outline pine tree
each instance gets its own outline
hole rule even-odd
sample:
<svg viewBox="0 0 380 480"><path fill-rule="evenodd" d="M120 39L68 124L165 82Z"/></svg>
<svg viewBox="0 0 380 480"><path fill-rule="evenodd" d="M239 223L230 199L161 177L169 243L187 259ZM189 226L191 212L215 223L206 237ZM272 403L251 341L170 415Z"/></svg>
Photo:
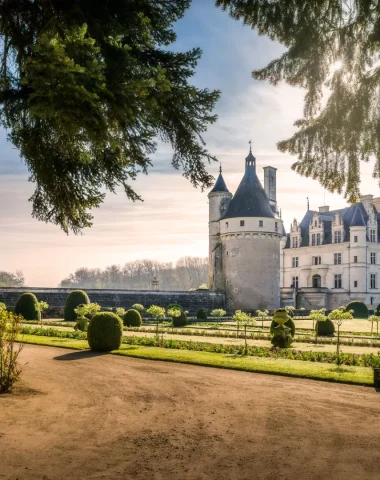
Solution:
<svg viewBox="0 0 380 480"><path fill-rule="evenodd" d="M305 88L304 117L296 122L298 130L292 137L278 143L278 150L299 156L292 168L302 175L316 179L329 191L344 192L345 197L352 202L359 197L360 163L375 158L373 177L380 180L380 67L379 63L380 45L380 1L368 0L217 0L216 5L229 12L233 18L242 20L246 24L257 30L260 35L266 35L284 45L286 50L280 57L272 61L262 69L253 72L253 78L268 81L275 86L281 81Z"/></svg>
<svg viewBox="0 0 380 480"><path fill-rule="evenodd" d="M157 139L170 143L174 151L172 165L177 169L182 168L184 176L195 186L209 187L214 179L207 173L205 164L215 159L206 149L201 135L216 118L212 111L220 92L197 88L188 83L202 52L197 48L181 54L169 50L176 37L171 25L183 16L191 0L124 0L120 1L90 0L51 0L47 1L5 0L0 3L0 124L8 130L10 140L18 149L30 172L30 179L36 186L32 201L34 218L59 225L66 233L70 230L77 233L92 223L91 209L100 205L107 189L113 192L119 184L123 187L128 198L134 201L141 199L129 184L141 170L145 174L151 164L149 157L157 147Z"/></svg>

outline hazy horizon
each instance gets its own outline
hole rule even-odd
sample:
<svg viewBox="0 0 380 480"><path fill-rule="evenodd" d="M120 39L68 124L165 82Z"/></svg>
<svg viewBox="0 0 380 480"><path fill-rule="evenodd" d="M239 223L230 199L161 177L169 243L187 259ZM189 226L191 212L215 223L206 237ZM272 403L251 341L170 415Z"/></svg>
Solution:
<svg viewBox="0 0 380 480"><path fill-rule="evenodd" d="M94 214L94 227L85 230L83 236L66 235L56 226L39 222L31 217L31 203L27 201L33 191L33 185L27 181L28 173L17 152L6 139L6 132L0 129L0 150L2 157L0 165L0 223L1 229L0 270L23 271L28 287L55 286L65 277L80 267L99 268L143 258L172 262L184 256L208 257L208 215L207 192L196 189L171 166L171 149L166 145L160 145L152 159L153 163L148 176L141 174L133 184L136 191L143 196L144 202L131 203L120 190L118 195L108 194L104 203ZM276 143L294 133L293 122L302 116L303 91L284 85L274 87L265 82L254 81L251 76L252 70L264 66L282 51L281 46L257 34L214 7L213 2L195 0L183 19L176 26L178 37L174 49L183 51L200 46L204 52L193 81L199 87L222 90L222 97L217 106L218 120L204 136L208 148L222 163L224 179L230 191L234 193L244 173L244 161L249 149L248 141L252 139L252 149L257 161L257 173L263 184L263 167L270 165L277 168L277 198L287 232L293 217L301 220L306 210L306 197L309 197L311 210L327 203L332 208L343 208L347 203L342 196L325 193L317 181L303 178L291 171L291 165L297 158L277 152ZM362 193L380 196L379 186L371 175L373 164L362 165ZM215 177L218 173L219 164L212 164L208 169Z"/></svg>

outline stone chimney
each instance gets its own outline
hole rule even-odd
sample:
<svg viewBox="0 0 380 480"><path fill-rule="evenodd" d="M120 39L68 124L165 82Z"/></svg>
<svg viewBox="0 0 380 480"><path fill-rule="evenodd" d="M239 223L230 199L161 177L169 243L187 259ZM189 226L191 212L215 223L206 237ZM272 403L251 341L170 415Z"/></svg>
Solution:
<svg viewBox="0 0 380 480"><path fill-rule="evenodd" d="M373 198L373 204L377 211L378 212L380 212L380 197L375 197L377 198Z"/></svg>
<svg viewBox="0 0 380 480"><path fill-rule="evenodd" d="M373 195L369 194L367 195L363 195L360 199L360 201L363 205L368 214L372 213L373 211Z"/></svg>
<svg viewBox="0 0 380 480"><path fill-rule="evenodd" d="M276 173L277 169L271 166L263 167L264 173L264 189L269 201L271 207L273 212L277 213L276 189Z"/></svg>
<svg viewBox="0 0 380 480"><path fill-rule="evenodd" d="M322 213L329 212L329 208L331 207L327 206L320 206L319 208L319 212Z"/></svg>

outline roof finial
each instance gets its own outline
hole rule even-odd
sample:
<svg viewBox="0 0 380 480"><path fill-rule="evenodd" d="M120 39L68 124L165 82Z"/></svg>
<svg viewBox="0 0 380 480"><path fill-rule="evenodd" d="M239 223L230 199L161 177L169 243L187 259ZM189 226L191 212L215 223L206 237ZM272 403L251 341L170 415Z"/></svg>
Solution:
<svg viewBox="0 0 380 480"><path fill-rule="evenodd" d="M249 143L250 147L250 153L252 153L251 147L251 143L252 143L250 139Z"/></svg>
<svg viewBox="0 0 380 480"><path fill-rule="evenodd" d="M307 211L309 211L309 197L307 197Z"/></svg>
<svg viewBox="0 0 380 480"><path fill-rule="evenodd" d="M219 173L222 174L222 164L220 163Z"/></svg>

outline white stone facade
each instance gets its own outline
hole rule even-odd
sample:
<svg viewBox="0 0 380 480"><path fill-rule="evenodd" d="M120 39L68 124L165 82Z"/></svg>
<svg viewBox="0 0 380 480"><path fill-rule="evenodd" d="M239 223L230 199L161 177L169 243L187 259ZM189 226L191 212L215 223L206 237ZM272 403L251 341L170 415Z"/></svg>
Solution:
<svg viewBox="0 0 380 480"><path fill-rule="evenodd" d="M380 198L374 199L372 195L365 195L359 203L330 213L328 206L320 207L319 212L308 211L300 224L294 219L289 235L283 238L281 245L281 296L283 305L292 304L297 300L297 307L334 309L353 300L363 301L373 310L380 302L380 257L379 226Z"/></svg>

